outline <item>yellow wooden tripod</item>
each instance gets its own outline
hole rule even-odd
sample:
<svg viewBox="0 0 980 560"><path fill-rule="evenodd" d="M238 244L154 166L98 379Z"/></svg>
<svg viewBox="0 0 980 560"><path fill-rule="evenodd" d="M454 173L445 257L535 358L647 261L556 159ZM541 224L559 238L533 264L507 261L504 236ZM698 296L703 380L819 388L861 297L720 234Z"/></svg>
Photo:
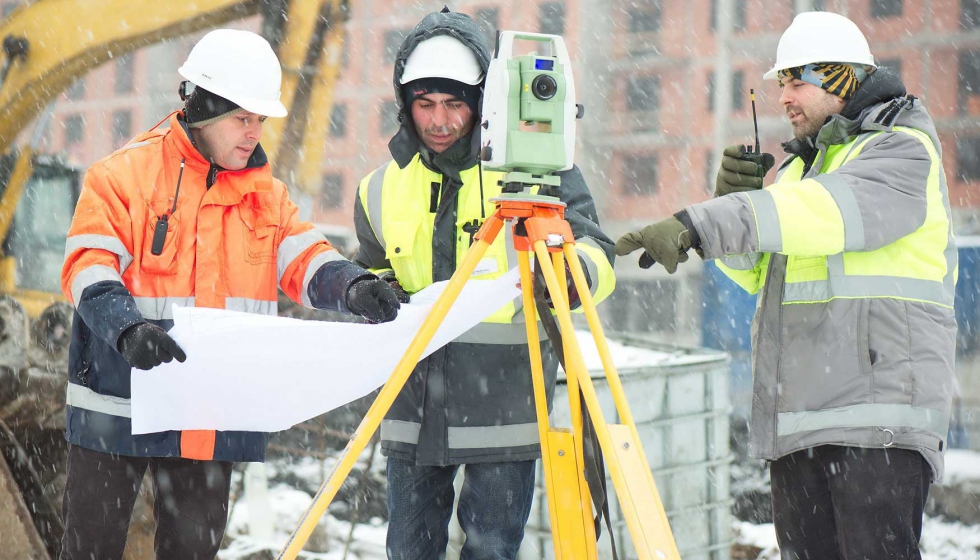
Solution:
<svg viewBox="0 0 980 560"><path fill-rule="evenodd" d="M324 482L277 558L295 559L416 366L421 355L488 248L508 220L515 229L514 242L518 254L528 340L529 344L534 392L555 557L560 560L597 560L596 536L591 513L591 500L584 473L582 399L586 404L639 560L679 560L679 555L617 373L576 250L570 226L563 218L564 204L553 197L507 193L493 200L497 208L476 234L475 241L392 374L348 443L328 479ZM531 252L537 256L561 328L572 428L556 428L549 425L533 288ZM621 424L606 424L577 342L568 303L565 261L566 261L599 352Z"/></svg>

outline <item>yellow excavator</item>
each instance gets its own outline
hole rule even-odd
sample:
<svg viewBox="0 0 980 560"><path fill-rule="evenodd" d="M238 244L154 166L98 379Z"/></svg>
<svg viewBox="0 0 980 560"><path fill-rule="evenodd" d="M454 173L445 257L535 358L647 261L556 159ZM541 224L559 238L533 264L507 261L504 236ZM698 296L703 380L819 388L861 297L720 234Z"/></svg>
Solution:
<svg viewBox="0 0 980 560"><path fill-rule="evenodd" d="M38 0L23 3L0 22L0 39L3 49L0 75L0 391L0 557L48 560L57 556L63 530L59 512L65 472L64 403L71 307L60 294L59 279L67 231L79 192L81 170L67 166L55 156L36 154L37 138L24 142L27 128L41 118L51 101L82 75L113 58L158 42L216 27L260 14L263 34L273 44L283 66L282 102L290 109L288 117L266 122L262 142L277 175L295 187L311 192L319 180L320 153L328 131L333 85L337 78L343 43L343 27L349 8L347 0L196 0L192 2L113 0ZM139 557L127 551L127 559Z"/></svg>

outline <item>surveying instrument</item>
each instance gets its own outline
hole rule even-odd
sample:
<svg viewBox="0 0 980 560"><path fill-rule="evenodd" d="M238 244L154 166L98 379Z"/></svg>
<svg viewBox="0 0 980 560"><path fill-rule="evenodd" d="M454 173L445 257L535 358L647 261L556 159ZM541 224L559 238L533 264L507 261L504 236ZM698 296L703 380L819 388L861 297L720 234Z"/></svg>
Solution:
<svg viewBox="0 0 980 560"><path fill-rule="evenodd" d="M421 355L485 253L505 224L514 228L514 243L518 258L535 403L555 558L562 560L598 559L596 540L598 524L592 518L592 499L586 479L585 429L593 430L606 464L638 557L642 560L680 560L678 552L597 313L568 222L564 220L564 204L557 196L561 180L553 172L572 169L576 121L584 112L576 103L569 57L561 36L507 31L498 33L496 51L488 70L484 94L480 156L488 170L504 172L502 196L490 200L497 207L475 234L475 240L395 369L367 413L277 558L295 559L416 366ZM572 427L550 427L538 329L539 311L546 327L555 323L547 306L535 306L534 273L543 276L560 329L560 340L551 339L557 353L563 354ZM621 424L607 424L578 344L569 307L566 265L571 276L602 361L603 367ZM515 38L550 45L549 56L512 54ZM532 271L531 253L537 258L537 272Z"/></svg>

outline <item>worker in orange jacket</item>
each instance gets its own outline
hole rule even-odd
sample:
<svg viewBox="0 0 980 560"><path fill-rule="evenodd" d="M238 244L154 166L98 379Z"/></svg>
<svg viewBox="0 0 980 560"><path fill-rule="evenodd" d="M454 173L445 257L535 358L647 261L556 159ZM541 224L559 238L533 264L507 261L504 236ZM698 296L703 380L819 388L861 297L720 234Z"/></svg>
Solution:
<svg viewBox="0 0 980 560"><path fill-rule="evenodd" d="M169 116L169 127L146 132L89 169L68 237L61 289L76 307L72 329L67 396L67 438L70 444L63 510L65 526L61 560L122 558L131 514L144 473L150 469L155 487L156 549L157 559L212 559L218 551L226 523L230 476L233 461L264 461L267 435L263 433L191 430L132 435L130 412L130 376L165 362L186 360L184 352L166 332L173 324L172 305L209 307L276 316L278 288L304 306L357 314L375 323L394 319L400 303L388 283L342 257L309 223L302 222L284 184L272 176L267 158L259 142L265 117L284 117L287 111L279 100L282 69L270 45L262 37L246 31L222 29L211 32L198 42L179 71L184 109Z"/></svg>

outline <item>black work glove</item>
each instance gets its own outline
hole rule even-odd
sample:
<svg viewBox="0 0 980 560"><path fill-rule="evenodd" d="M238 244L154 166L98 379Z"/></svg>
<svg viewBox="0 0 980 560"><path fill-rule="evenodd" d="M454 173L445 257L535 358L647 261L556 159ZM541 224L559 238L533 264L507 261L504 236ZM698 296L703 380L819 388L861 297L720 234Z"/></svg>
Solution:
<svg viewBox="0 0 980 560"><path fill-rule="evenodd" d="M565 275L568 298L569 308L573 310L581 306L581 299L577 288L576 288L568 262L566 260L565 265ZM541 285L545 295L545 300L549 307L554 308L554 304L552 300L550 292L548 292L542 274L541 279ZM591 280L586 266L581 257L578 257L589 289L591 289Z"/></svg>
<svg viewBox="0 0 980 560"><path fill-rule="evenodd" d="M391 321L396 318L400 303L395 291L385 280L373 275L354 280L348 289L346 298L348 309L353 313L359 315L373 323L382 323Z"/></svg>
<svg viewBox="0 0 980 560"><path fill-rule="evenodd" d="M389 273L381 276L381 279L385 280L394 291L399 302L404 304L410 303L410 296L400 284L394 274Z"/></svg>
<svg viewBox="0 0 980 560"><path fill-rule="evenodd" d="M168 363L175 359L182 364L186 359L186 355L173 338L162 328L147 322L141 322L130 327L123 332L118 341L119 352L132 367L142 370L148 370L163 363Z"/></svg>
<svg viewBox="0 0 980 560"><path fill-rule="evenodd" d="M639 263L640 267L646 269L659 261L670 274L676 273L678 263L686 262L689 257L687 252L693 246L691 233L683 223L675 217L670 217L648 226L637 232L628 233L617 240L615 247L616 254L620 256L626 255L642 247L645 252L640 258Z"/></svg>
<svg viewBox="0 0 980 560"><path fill-rule="evenodd" d="M775 164L774 156L767 153L747 153L744 145L734 145L725 148L717 176L714 197L718 197L733 193L762 189L764 177Z"/></svg>

